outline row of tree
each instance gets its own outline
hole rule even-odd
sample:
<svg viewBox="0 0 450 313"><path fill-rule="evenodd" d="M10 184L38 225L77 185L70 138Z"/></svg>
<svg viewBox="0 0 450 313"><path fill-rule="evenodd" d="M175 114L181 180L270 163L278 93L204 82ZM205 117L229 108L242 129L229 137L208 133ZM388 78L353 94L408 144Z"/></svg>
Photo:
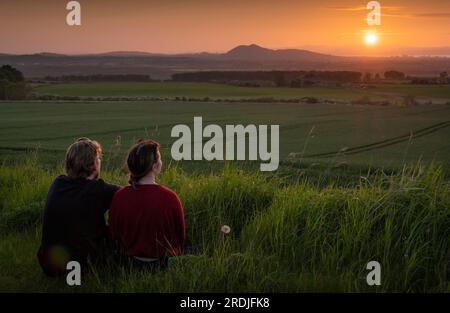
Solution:
<svg viewBox="0 0 450 313"><path fill-rule="evenodd" d="M179 73L172 75L172 81L179 81L202 82L222 82L226 83L241 82L258 82L269 81L278 86L282 86L299 87L331 83L338 84L381 81L382 77L378 73L374 75L367 73L363 74L359 72L351 71L203 71L199 72ZM405 73L393 70L384 72L384 78L390 80L403 80L407 78Z"/></svg>
<svg viewBox="0 0 450 313"><path fill-rule="evenodd" d="M19 100L24 99L28 96L29 89L25 81L23 74L18 70L14 68L9 65L5 65L0 68L0 100Z"/></svg>
<svg viewBox="0 0 450 313"><path fill-rule="evenodd" d="M95 74L93 75L75 75L51 76L47 76L43 79L46 81L61 82L149 82L154 81L149 75L131 74Z"/></svg>
<svg viewBox="0 0 450 313"><path fill-rule="evenodd" d="M227 83L231 82L260 81L271 81L277 86L287 86L314 85L322 82L329 83L353 83L360 82L362 74L360 72L348 71L204 71L200 72L177 73L171 76L173 81L206 82L220 82Z"/></svg>
<svg viewBox="0 0 450 313"><path fill-rule="evenodd" d="M429 85L446 84L450 84L450 77L447 71L445 71L440 73L439 77L411 77L409 78L412 84L422 84Z"/></svg>

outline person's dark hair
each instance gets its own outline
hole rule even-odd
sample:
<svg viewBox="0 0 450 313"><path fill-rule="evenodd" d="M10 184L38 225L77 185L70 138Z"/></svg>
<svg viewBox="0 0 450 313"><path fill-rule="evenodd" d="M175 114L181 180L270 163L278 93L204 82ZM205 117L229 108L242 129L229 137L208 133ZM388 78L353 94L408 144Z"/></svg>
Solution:
<svg viewBox="0 0 450 313"><path fill-rule="evenodd" d="M129 150L127 160L127 165L129 172L129 184L135 187L138 181L147 175L152 169L154 164L158 162L159 158L159 153L160 146L158 142L151 140L140 140Z"/></svg>
<svg viewBox="0 0 450 313"><path fill-rule="evenodd" d="M102 149L99 143L88 138L82 137L72 144L71 144L67 150L65 158L65 168L68 176L72 178L88 177L94 172L96 159L101 156Z"/></svg>

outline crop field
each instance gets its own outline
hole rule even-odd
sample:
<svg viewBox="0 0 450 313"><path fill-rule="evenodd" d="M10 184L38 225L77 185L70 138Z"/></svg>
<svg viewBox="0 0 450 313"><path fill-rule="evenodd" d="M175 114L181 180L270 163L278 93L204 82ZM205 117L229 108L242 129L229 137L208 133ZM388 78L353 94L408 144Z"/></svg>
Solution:
<svg viewBox="0 0 450 313"><path fill-rule="evenodd" d="M148 83L122 82L120 83L77 83L55 84L49 84L37 86L35 90L41 94L51 94L65 96L144 96L167 97L195 97L226 98L231 99L269 97L282 98L290 98L320 95L329 98L349 100L356 96L342 89L336 88L310 88L306 89L278 88L242 87L210 83L181 83L177 82L163 83L154 82Z"/></svg>
<svg viewBox="0 0 450 313"><path fill-rule="evenodd" d="M308 97L315 97L330 100L357 100L365 97L376 100L405 96L414 96L420 99L430 99L436 102L450 101L450 87L437 85L413 85L397 83L385 84L372 84L366 88L353 87L341 88L323 87L289 88L247 87L232 86L223 84L203 83L157 82L145 83L126 82L104 83L97 82L95 83L77 83L45 84L36 86L35 91L40 94L50 94L64 96L83 96L87 97L98 96L109 97L130 96L177 97L188 97L201 98L208 97L212 99L220 98L235 99L261 98L268 97L280 99L286 99Z"/></svg>
<svg viewBox="0 0 450 313"><path fill-rule="evenodd" d="M413 96L421 98L427 98L436 100L441 99L450 100L450 89L448 85L420 85L398 84L379 84L374 87L372 91L381 95L406 95Z"/></svg>
<svg viewBox="0 0 450 313"><path fill-rule="evenodd" d="M382 96L371 90L359 90L361 94L342 89L294 89L247 88L208 84L161 85L157 83L143 84L51 84L36 88L40 93L82 96L154 96L173 99L156 101L0 101L0 292L298 292L450 292L450 190L449 186L450 150L450 112L448 86L436 93L435 86L413 90L406 86L384 87ZM160 182L178 193L185 209L187 237L199 248L197 253L171 258L168 270L152 272L140 271L110 262L95 268L83 278L82 286L76 289L67 286L64 280L49 279L42 274L36 256L40 238L42 212L47 190L54 177L63 172L62 163L66 147L82 135L98 140L104 147L101 178L123 186L128 181L123 163L127 149L137 138L152 138L162 143L163 172ZM203 125L252 124L280 124L280 171L268 175L251 167L232 162L183 161L171 162L170 149L175 139L170 137L173 125L185 124L193 128L194 115L203 117ZM173 101L176 96L239 99L247 97L322 97L327 95L349 101L369 93L389 99L410 93L433 102L413 106L316 103L183 101ZM371 259L382 263L382 285L371 287L366 284L366 265ZM219 232L222 224L232 227L229 236Z"/></svg>
<svg viewBox="0 0 450 313"><path fill-rule="evenodd" d="M280 156L282 160L291 159L297 162L342 163L360 165L392 167L419 160L442 162L446 164L450 163L450 147L447 142L450 135L450 105L433 105L412 107L285 103L221 103L169 101L138 101L88 102L0 102L0 158L10 159L28 149L39 148L44 156L61 159L67 146L76 138L86 136L97 139L104 147L106 157L113 155L123 155L128 147L138 138L151 137L161 142L166 158L175 139L170 136L172 127L177 124L188 124L193 130L193 116L202 116L204 126L208 124L218 124L222 126L228 124L280 124Z"/></svg>

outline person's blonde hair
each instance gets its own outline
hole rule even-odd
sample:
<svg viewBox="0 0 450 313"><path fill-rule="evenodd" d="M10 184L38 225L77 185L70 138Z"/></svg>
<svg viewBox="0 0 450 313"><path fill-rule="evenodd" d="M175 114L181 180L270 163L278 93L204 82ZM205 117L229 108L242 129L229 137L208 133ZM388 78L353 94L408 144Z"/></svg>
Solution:
<svg viewBox="0 0 450 313"><path fill-rule="evenodd" d="M82 137L72 144L71 144L67 150L65 158L65 166L67 174L70 178L88 177L94 172L96 160L101 156L102 150L101 146L98 142L85 137Z"/></svg>

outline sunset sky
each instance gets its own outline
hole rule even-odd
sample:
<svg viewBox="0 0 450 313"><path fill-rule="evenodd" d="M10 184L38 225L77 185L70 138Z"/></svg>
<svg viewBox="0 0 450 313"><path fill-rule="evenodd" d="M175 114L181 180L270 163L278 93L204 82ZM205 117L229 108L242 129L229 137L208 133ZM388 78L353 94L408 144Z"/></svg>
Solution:
<svg viewBox="0 0 450 313"><path fill-rule="evenodd" d="M296 0L129 0L79 0L82 10L82 25L69 27L66 23L66 5L69 0L0 0L0 53L15 53L55 52L60 53L91 53L113 51L140 51L170 53L199 52L224 52L237 45L254 43L269 48L303 48L342 55L383 55L416 54L450 54L450 0L400 0L380 1L382 8L382 26L370 27L365 20L368 12L365 8L368 0L316 0L312 1ZM379 39L375 45L367 45L364 40L365 30L376 30Z"/></svg>

